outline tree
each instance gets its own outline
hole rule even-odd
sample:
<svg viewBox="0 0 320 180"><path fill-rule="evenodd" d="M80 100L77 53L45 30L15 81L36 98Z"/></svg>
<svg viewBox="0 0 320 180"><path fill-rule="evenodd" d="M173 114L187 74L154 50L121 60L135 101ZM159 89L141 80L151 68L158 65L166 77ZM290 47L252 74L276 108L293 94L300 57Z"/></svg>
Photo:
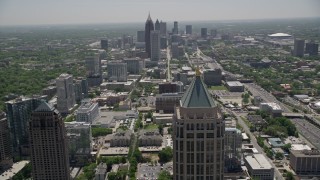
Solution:
<svg viewBox="0 0 320 180"><path fill-rule="evenodd" d="M294 177L292 172L288 171L287 170L286 176L286 180L294 180Z"/></svg>
<svg viewBox="0 0 320 180"><path fill-rule="evenodd" d="M283 153L279 152L276 152L275 157L277 159L283 159L284 156Z"/></svg>
<svg viewBox="0 0 320 180"><path fill-rule="evenodd" d="M98 127L92 127L92 136L95 137L101 136L105 136L109 134L112 134L112 129L108 128Z"/></svg>
<svg viewBox="0 0 320 180"><path fill-rule="evenodd" d="M286 144L282 147L284 151L289 152L289 151L291 148L291 144L289 143L287 144Z"/></svg>
<svg viewBox="0 0 320 180"><path fill-rule="evenodd" d="M163 126L164 125L160 124L158 126L159 133L162 135L163 135Z"/></svg>
<svg viewBox="0 0 320 180"><path fill-rule="evenodd" d="M159 153L159 161L163 163L165 163L171 161L173 157L173 151L171 147L165 147L167 148L163 148Z"/></svg>
<svg viewBox="0 0 320 180"><path fill-rule="evenodd" d="M162 170L159 174L158 176L158 180L172 180L173 178L168 171Z"/></svg>

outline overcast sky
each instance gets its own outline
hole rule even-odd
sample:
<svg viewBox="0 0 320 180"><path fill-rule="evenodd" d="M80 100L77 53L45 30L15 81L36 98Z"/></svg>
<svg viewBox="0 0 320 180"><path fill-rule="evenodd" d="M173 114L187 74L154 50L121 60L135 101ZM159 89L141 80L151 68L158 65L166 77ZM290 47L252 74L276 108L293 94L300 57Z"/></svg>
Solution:
<svg viewBox="0 0 320 180"><path fill-rule="evenodd" d="M181 21L208 20L227 20L250 19L267 19L284 18L307 17L320 17L320 0L0 0L0 25L22 25L45 24L73 24L96 23L129 22L144 22L150 10L153 21L157 18L167 21L172 21L176 20Z"/></svg>

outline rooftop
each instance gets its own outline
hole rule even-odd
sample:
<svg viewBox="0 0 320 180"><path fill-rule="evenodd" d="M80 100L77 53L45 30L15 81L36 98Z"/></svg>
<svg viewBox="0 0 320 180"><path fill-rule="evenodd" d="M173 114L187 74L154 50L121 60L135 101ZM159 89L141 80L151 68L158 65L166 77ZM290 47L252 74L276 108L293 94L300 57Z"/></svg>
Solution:
<svg viewBox="0 0 320 180"><path fill-rule="evenodd" d="M198 71L197 69L196 76L190 85L188 89L183 96L180 102L180 105L183 107L214 107L216 106L211 96L208 91L206 86L202 80L200 74L199 70Z"/></svg>
<svg viewBox="0 0 320 180"><path fill-rule="evenodd" d="M246 156L245 158L249 165L254 169L271 169L272 167L271 165L263 154L254 154L252 155Z"/></svg>
<svg viewBox="0 0 320 180"><path fill-rule="evenodd" d="M276 33L268 35L270 37L291 37L291 35L284 33Z"/></svg>
<svg viewBox="0 0 320 180"><path fill-rule="evenodd" d="M237 81L229 81L227 82L226 82L228 86L243 86L243 84L241 82Z"/></svg>

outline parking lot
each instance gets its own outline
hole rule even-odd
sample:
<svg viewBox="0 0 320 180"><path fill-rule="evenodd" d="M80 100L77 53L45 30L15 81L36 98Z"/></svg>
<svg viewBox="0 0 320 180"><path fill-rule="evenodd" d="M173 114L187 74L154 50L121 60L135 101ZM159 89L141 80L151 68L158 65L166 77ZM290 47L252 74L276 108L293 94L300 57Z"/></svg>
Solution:
<svg viewBox="0 0 320 180"><path fill-rule="evenodd" d="M162 168L163 167L159 164L153 165L150 163L146 163L144 164L139 164L138 167L137 179L142 180L147 180L145 179L152 180L156 180L158 178L158 174L159 174Z"/></svg>

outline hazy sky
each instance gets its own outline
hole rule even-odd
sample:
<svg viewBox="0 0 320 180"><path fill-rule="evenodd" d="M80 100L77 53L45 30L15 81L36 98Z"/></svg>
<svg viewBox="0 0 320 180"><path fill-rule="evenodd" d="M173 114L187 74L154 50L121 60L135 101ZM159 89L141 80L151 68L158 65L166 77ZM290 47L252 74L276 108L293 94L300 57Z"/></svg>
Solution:
<svg viewBox="0 0 320 180"><path fill-rule="evenodd" d="M176 20L181 21L206 20L226 20L249 19L267 19L282 18L305 17L320 17L320 0L0 0L0 25L14 25L37 24L68 24L126 22L143 22L146 20L149 10L154 21L157 18L167 21L172 21Z"/></svg>

